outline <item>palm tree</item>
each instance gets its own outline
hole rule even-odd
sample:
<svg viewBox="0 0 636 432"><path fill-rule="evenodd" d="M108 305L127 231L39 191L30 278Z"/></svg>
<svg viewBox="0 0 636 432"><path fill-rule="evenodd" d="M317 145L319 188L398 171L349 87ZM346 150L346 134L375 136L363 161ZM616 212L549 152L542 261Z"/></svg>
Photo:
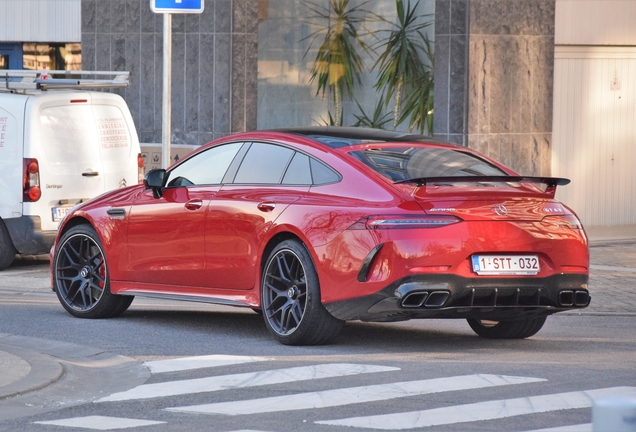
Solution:
<svg viewBox="0 0 636 432"><path fill-rule="evenodd" d="M362 59L357 50L357 46L369 51L369 46L362 41L356 27L367 20L367 11L363 9L367 2L355 7L349 8L349 0L330 0L328 8L309 1L308 6L313 13L309 22L319 28L304 39L313 38L305 54L305 57L316 40L322 37L322 41L315 58L311 72L310 83L317 79L318 86L316 94L322 93L323 98L328 87L332 95L335 109L335 115L330 117L335 124L342 125L342 99L344 91L352 95L354 86L361 83L360 74L364 67Z"/></svg>
<svg viewBox="0 0 636 432"><path fill-rule="evenodd" d="M392 97L394 100L393 130L397 128L403 118L401 113L404 90L406 85L420 80L427 70L419 54L426 52L426 37L421 31L432 23L429 21L418 24L416 10L419 5L419 0L413 8L409 0L405 7L403 0L396 0L396 6L398 22L395 24L391 24L392 28L384 31L388 32L388 36L377 44L377 48L382 48L383 52L378 58L373 68L379 67L379 76L374 88L386 90L386 105L387 107ZM383 18L385 22L390 22Z"/></svg>

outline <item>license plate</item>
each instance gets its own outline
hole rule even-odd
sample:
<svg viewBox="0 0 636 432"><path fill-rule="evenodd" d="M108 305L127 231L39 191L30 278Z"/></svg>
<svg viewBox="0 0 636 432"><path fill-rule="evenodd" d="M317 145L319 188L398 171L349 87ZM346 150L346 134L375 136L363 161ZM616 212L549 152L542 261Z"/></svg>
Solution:
<svg viewBox="0 0 636 432"><path fill-rule="evenodd" d="M539 260L537 255L474 255L472 258L472 266L474 271L480 275L536 275L540 270Z"/></svg>
<svg viewBox="0 0 636 432"><path fill-rule="evenodd" d="M54 222L59 221L68 214L73 207L53 207L52 210L52 217Z"/></svg>

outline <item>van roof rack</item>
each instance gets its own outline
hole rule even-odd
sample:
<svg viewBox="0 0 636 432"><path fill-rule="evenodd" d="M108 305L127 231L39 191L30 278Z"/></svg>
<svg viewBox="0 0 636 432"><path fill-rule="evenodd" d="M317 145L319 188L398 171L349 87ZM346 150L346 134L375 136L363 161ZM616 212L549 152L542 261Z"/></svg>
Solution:
<svg viewBox="0 0 636 432"><path fill-rule="evenodd" d="M0 73L0 89L4 88L11 91L20 90L40 90L45 91L51 89L93 89L117 87L127 87L129 84L129 78L130 72L126 71L93 71L71 70L5 70ZM54 78L53 75L64 75L64 78ZM82 78L89 75L90 79ZM4 86L1 85L4 80Z"/></svg>

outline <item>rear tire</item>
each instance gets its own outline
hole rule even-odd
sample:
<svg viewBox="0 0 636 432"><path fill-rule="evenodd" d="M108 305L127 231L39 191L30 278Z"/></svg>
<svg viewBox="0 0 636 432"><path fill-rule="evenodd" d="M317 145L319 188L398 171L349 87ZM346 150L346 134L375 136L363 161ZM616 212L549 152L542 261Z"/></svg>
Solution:
<svg viewBox="0 0 636 432"><path fill-rule="evenodd" d="M93 227L89 225L79 225L68 230L61 238L54 257L53 270L53 281L56 293L61 304L72 316L83 318L107 318L119 315L129 307L135 297L110 294L110 283L108 266L100 239Z"/></svg>
<svg viewBox="0 0 636 432"><path fill-rule="evenodd" d="M475 333L481 337L491 339L521 339L530 337L536 334L543 326L547 318L545 315L516 321L490 321L478 319L467 319L468 323Z"/></svg>
<svg viewBox="0 0 636 432"><path fill-rule="evenodd" d="M295 240L286 240L274 248L266 262L263 273L261 288L261 302L264 320L268 329L279 342L286 345L316 345L328 343L338 336L344 325L344 321L335 318L325 309L321 302L319 279L309 252L303 244Z"/></svg>
<svg viewBox="0 0 636 432"><path fill-rule="evenodd" d="M9 267L15 258L17 252L13 244L8 231L4 222L0 218L0 271L5 269Z"/></svg>

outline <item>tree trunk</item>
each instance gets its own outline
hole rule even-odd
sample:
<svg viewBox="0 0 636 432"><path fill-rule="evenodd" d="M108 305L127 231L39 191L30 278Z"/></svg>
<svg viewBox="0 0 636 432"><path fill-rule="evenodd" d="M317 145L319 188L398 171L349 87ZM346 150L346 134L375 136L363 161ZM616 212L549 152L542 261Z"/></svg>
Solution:
<svg viewBox="0 0 636 432"><path fill-rule="evenodd" d="M393 129L395 131L398 125L399 118L401 111L401 103L403 88L404 81L404 77L400 76L396 87L394 112Z"/></svg>
<svg viewBox="0 0 636 432"><path fill-rule="evenodd" d="M335 113L334 124L337 126L342 126L341 98L341 94L340 90L339 85L337 82L334 86L334 97Z"/></svg>

